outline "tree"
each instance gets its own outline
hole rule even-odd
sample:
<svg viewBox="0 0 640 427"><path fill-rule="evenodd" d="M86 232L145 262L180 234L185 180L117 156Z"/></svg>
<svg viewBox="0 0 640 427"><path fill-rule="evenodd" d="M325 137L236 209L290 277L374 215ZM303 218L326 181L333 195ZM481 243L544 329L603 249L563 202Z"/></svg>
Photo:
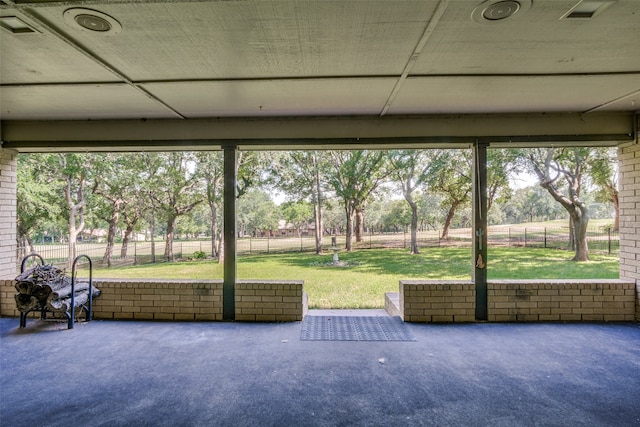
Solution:
<svg viewBox="0 0 640 427"><path fill-rule="evenodd" d="M107 243L103 259L103 263L110 267L112 262L113 250L115 243L115 239L121 217L126 217L126 233L127 242L135 224L140 217L139 207L140 165L135 156L113 153L107 154L93 154L92 159L95 178L92 192L100 197L96 200L94 212L108 224ZM120 254L126 256L126 245L123 241L123 249Z"/></svg>
<svg viewBox="0 0 640 427"><path fill-rule="evenodd" d="M458 208L470 202L472 187L471 170L471 154L469 150L447 150L442 153L429 171L427 181L430 191L434 192L442 196L442 201L441 205L446 211L441 238L446 240L449 236L449 232L455 215Z"/></svg>
<svg viewBox="0 0 640 427"><path fill-rule="evenodd" d="M124 207L121 213L121 220L124 226L120 258L127 258L128 244L141 219L143 218L144 209L144 205L140 203L127 203ZM141 187L134 190L134 194L137 194L136 199L141 199L144 190Z"/></svg>
<svg viewBox="0 0 640 427"><path fill-rule="evenodd" d="M273 230L277 229L280 213L272 199L266 192L255 189L251 189L246 192L242 198L238 200L237 209L238 233L240 236L251 235L256 235L260 232L264 232L270 235Z"/></svg>
<svg viewBox="0 0 640 427"><path fill-rule="evenodd" d="M364 210L367 202L373 193L389 174L391 169L387 168L388 160L387 153L383 151L357 150L350 151L330 151L331 166L329 174L329 181L338 196L342 201L346 219L346 251L352 251L352 240L354 232L354 218L357 222L356 241L362 241Z"/></svg>
<svg viewBox="0 0 640 427"><path fill-rule="evenodd" d="M424 231L429 229L436 230L440 228L445 212L442 207L442 201L443 197L439 194L424 189L416 193L415 199L418 206L418 210L419 226L420 230Z"/></svg>
<svg viewBox="0 0 640 427"><path fill-rule="evenodd" d="M424 185L429 177L429 173L435 162L440 154L440 150L395 150L389 153L394 177L399 183L403 193L404 198L408 204L411 212L411 233L410 254L418 254L419 250L417 241L418 221L419 216L418 211L418 205L413 195L414 191Z"/></svg>
<svg viewBox="0 0 640 427"><path fill-rule="evenodd" d="M342 233L346 228L346 221L343 207L342 206L342 201L336 198L326 199L324 204L325 206L323 216L326 227L334 235Z"/></svg>
<svg viewBox="0 0 640 427"><path fill-rule="evenodd" d="M300 201L296 202L286 202L281 205L280 208L286 222L292 224L296 229L299 238L301 235L301 229L303 225L308 224L313 217L314 213L314 206L309 202Z"/></svg>
<svg viewBox="0 0 640 427"><path fill-rule="evenodd" d="M391 229L396 232L398 232L405 229L412 224L413 217L411 207L408 207L406 203L401 200L393 200L388 203L388 210L382 219L383 227L386 229Z"/></svg>
<svg viewBox="0 0 640 427"><path fill-rule="evenodd" d="M273 162L270 170L275 187L287 194L290 199L295 201L310 200L313 206L313 215L315 227L316 254L322 254L323 222L323 214L322 210L325 184L323 177L327 168L327 156L325 152L317 151L292 151L280 156L277 161Z"/></svg>
<svg viewBox="0 0 640 427"><path fill-rule="evenodd" d="M57 201L60 197L54 184L46 174L38 173L39 167L45 156L36 154L32 155L19 154L18 158L16 208L18 243L19 248L24 249L28 247L30 253L34 253L33 240L33 234L42 228L47 221L53 221L60 215L61 209ZM18 258L23 258L27 254L23 252Z"/></svg>
<svg viewBox="0 0 640 427"><path fill-rule="evenodd" d="M552 220L561 218L565 210L550 196L548 192L538 185L516 189L513 195L509 202L500 206L508 223L517 223Z"/></svg>
<svg viewBox="0 0 640 427"><path fill-rule="evenodd" d="M74 153L66 153L43 156L43 172L59 183L63 196L63 208L62 212L67 221L68 227L68 267L71 268L73 261L77 255L77 237L85 229L85 210L87 206L87 191L91 178L90 174L91 166L87 155Z"/></svg>
<svg viewBox="0 0 640 427"><path fill-rule="evenodd" d="M594 185L597 186L596 199L603 202L612 202L615 211L613 231L619 231L619 202L618 181L617 160L615 148L593 148L594 160L591 166L590 175Z"/></svg>
<svg viewBox="0 0 640 427"><path fill-rule="evenodd" d="M512 192L510 184L510 180L522 170L522 151L515 149L491 149L487 151L487 210L490 210L494 201L499 201L503 203L510 199Z"/></svg>
<svg viewBox="0 0 640 427"><path fill-rule="evenodd" d="M543 148L545 149L530 149L528 158L531 169L538 178L540 186L546 190L568 212L570 219L570 228L575 246L574 261L588 261L589 257L586 231L589 220L589 213L586 203L580 198L584 175L592 156L591 148ZM560 184L566 185L565 190L561 189Z"/></svg>
<svg viewBox="0 0 640 427"><path fill-rule="evenodd" d="M224 180L224 162L222 152L199 152L195 154L199 163L199 167L205 186L206 202L210 212L210 221L211 247L212 257L218 257L222 243L222 233L220 229L220 214L223 204Z"/></svg>
<svg viewBox="0 0 640 427"><path fill-rule="evenodd" d="M198 169L194 154L190 152L170 152L168 153L143 153L147 160L148 170L148 192L149 196L164 216L166 227L166 241L164 255L170 261L174 261L173 244L176 222L180 216L188 214L196 206L204 200L199 186Z"/></svg>

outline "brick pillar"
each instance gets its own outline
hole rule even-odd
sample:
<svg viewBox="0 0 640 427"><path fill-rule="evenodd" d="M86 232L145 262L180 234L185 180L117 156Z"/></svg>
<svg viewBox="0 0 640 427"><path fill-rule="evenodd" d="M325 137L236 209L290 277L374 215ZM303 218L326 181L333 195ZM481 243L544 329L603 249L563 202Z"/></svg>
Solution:
<svg viewBox="0 0 640 427"><path fill-rule="evenodd" d="M640 322L640 141L636 141L635 144L619 148L618 153L619 166L620 224L620 278L636 280L636 320Z"/></svg>
<svg viewBox="0 0 640 427"><path fill-rule="evenodd" d="M16 192L17 186L16 182L17 172L17 153L12 151L0 148L0 279L13 279L16 275L16 252L17 248L16 237Z"/></svg>

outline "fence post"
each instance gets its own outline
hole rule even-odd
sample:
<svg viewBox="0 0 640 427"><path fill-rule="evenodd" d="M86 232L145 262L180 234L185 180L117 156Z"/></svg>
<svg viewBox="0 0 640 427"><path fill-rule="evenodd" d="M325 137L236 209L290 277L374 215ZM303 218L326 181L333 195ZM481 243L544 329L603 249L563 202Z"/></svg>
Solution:
<svg viewBox="0 0 640 427"><path fill-rule="evenodd" d="M608 254L611 255L611 228L607 228L608 234Z"/></svg>
<svg viewBox="0 0 640 427"><path fill-rule="evenodd" d="M525 226L524 233L524 246L526 249L527 245L527 230Z"/></svg>
<svg viewBox="0 0 640 427"><path fill-rule="evenodd" d="M372 240L373 230L371 227L370 232L370 249L372 249Z"/></svg>
<svg viewBox="0 0 640 427"><path fill-rule="evenodd" d="M301 233L300 234L300 252L303 252L303 237Z"/></svg>
<svg viewBox="0 0 640 427"><path fill-rule="evenodd" d="M544 247L546 250L547 246L547 227L545 227L544 230Z"/></svg>
<svg viewBox="0 0 640 427"><path fill-rule="evenodd" d="M508 246L511 246L512 237L511 236L511 227L509 227L508 230Z"/></svg>
<svg viewBox="0 0 640 427"><path fill-rule="evenodd" d="M137 265L137 241L134 241L134 265Z"/></svg>
<svg viewBox="0 0 640 427"><path fill-rule="evenodd" d="M403 244L403 248L406 249L407 242L406 241L406 230L403 230L403 240L404 238Z"/></svg>
<svg viewBox="0 0 640 427"><path fill-rule="evenodd" d="M267 236L267 254L270 254L270 233L268 233Z"/></svg>

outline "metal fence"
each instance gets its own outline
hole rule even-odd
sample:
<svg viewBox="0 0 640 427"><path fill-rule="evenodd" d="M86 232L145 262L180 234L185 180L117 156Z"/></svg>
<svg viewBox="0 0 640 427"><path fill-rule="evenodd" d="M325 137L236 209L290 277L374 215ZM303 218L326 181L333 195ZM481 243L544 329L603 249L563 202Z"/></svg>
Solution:
<svg viewBox="0 0 640 427"><path fill-rule="evenodd" d="M489 245L558 249L570 249L570 233L568 227L539 227L491 226L488 232ZM315 252L315 239L312 235L298 237L247 237L237 239L236 249L239 256L299 252ZM151 242L130 242L125 257L121 253L121 245L115 245L112 256L112 265L133 265L168 262L164 255L165 241L156 241L155 246L155 258L152 254ZM408 248L410 244L410 232L386 233L369 233L365 234L360 242L353 241L353 248L361 249ZM441 230L422 231L418 233L418 247L459 246L472 246L471 229L454 229L449 232L449 239L441 239ZM589 229L587 235L590 251L611 254L619 254L619 234L608 229ZM211 240L175 241L173 246L174 258L179 259L188 259L197 257L197 252L203 253L205 257L211 257ZM43 257L47 263L66 264L68 257L68 246L60 244L35 245L35 251ZM77 253L87 255L96 261L101 266L106 247L105 243L78 243ZM323 240L323 247L326 251L333 246L333 237L337 247L345 248L346 235L330 236L326 235ZM25 253L23 248L18 248L18 259L21 260Z"/></svg>

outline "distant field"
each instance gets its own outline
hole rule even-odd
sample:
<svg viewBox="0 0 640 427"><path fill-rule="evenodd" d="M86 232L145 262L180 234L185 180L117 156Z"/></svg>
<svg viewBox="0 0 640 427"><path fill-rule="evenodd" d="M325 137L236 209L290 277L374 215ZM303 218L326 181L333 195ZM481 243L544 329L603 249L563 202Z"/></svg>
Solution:
<svg viewBox="0 0 640 427"><path fill-rule="evenodd" d="M569 237L568 224L566 220L489 226L488 233L489 247L502 246L567 249ZM309 253L315 251L315 238L309 235L280 237L247 237L236 239L236 249L239 257L250 255L282 253ZM617 254L619 247L619 234L607 231L606 227L612 225L614 220L604 220L591 220L588 232L589 247L591 252ZM354 242L354 249L393 249L408 248L410 243L410 233L401 232L365 233L361 242ZM470 228L449 230L449 240L440 240L441 230L429 230L418 232L418 245L422 248L449 246L470 246L472 233ZM115 265L152 263L152 243L147 241L130 242L126 256L121 258L121 245L117 243L113 251L112 260ZM199 240L175 241L173 247L175 257L179 259L187 259L193 256L196 251L211 255L211 242L204 238ZM67 244L41 244L35 246L35 251L44 257L47 262L66 264L68 249ZM101 262L106 248L106 243L79 243L78 253L90 256L96 264ZM156 262L166 261L163 257L165 246L164 241L155 241ZM337 235L336 240L337 246L345 247L345 235ZM331 246L331 236L325 235L323 245L326 249Z"/></svg>
<svg viewBox="0 0 640 427"><path fill-rule="evenodd" d="M412 278L435 279L471 279L471 253L469 248L461 247L424 248L419 255L411 255L404 249L373 249L339 253L340 261L347 265L338 267L331 265L332 255L328 254L319 256L307 253L294 253L240 257L237 264L238 279L303 279L311 308L383 308L385 292L397 292L399 280ZM496 247L490 250L488 258L488 278L493 279L563 278L617 278L619 274L619 257L594 254L590 263L578 263L570 261L573 253L560 250L529 248ZM222 265L213 260L131 266L107 269L103 268L94 270L94 277L113 278L153 278L206 279L222 278Z"/></svg>

